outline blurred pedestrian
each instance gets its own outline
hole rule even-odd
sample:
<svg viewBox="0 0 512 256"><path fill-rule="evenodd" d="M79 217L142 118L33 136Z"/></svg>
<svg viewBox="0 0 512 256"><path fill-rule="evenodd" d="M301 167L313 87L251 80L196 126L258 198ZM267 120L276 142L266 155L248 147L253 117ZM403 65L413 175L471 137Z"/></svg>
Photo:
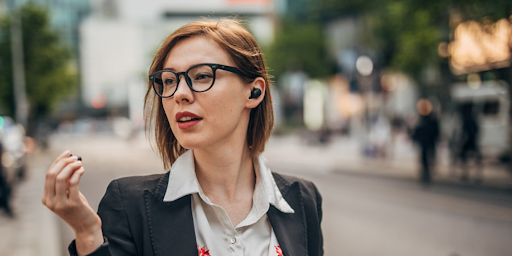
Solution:
<svg viewBox="0 0 512 256"><path fill-rule="evenodd" d="M432 106L430 102L423 99L418 102L417 107L420 117L419 121L413 132L413 140L417 142L420 147L420 154L421 170L420 181L425 184L429 184L431 182L432 168L436 158L436 148L440 133L439 122L432 110Z"/></svg>
<svg viewBox="0 0 512 256"><path fill-rule="evenodd" d="M4 209L5 213L9 216L13 217L13 213L12 210L10 206L10 202L11 190L8 182L4 172L4 167L2 163L0 161L0 209ZM2 134L0 134L0 160L3 154Z"/></svg>
<svg viewBox="0 0 512 256"><path fill-rule="evenodd" d="M172 166L170 172L140 177L131 177L114 180L109 186L96 215L79 190L77 186L84 169L78 158L67 151L58 157L48 171L42 202L71 226L76 238L69 248L71 255L210 255L214 256L233 255L323 255L323 242L320 222L322 217L321 196L313 183L300 179L271 172L261 154L270 135L273 124L273 109L269 79L260 49L252 35L239 23L233 20L223 19L219 21L192 22L178 29L167 38L157 52L151 66L145 101L147 127L155 136L157 147L166 167Z"/></svg>
<svg viewBox="0 0 512 256"><path fill-rule="evenodd" d="M460 141L461 148L460 149L461 170L462 170L461 180L466 182L469 178L468 157L474 158L477 166L477 181L481 181L482 176L481 155L478 144L479 130L479 125L473 113L473 104L465 104L461 106L462 125Z"/></svg>

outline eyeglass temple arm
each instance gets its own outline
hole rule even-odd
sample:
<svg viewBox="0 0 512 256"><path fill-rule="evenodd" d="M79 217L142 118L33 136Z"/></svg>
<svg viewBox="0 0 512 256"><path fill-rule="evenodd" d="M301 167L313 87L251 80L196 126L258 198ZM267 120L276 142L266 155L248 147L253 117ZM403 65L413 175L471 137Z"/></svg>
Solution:
<svg viewBox="0 0 512 256"><path fill-rule="evenodd" d="M218 64L217 66L218 68L226 70L243 76L247 76L242 71L237 68L223 65Z"/></svg>
<svg viewBox="0 0 512 256"><path fill-rule="evenodd" d="M154 78L154 82L160 85L163 85L163 83L162 79L156 78Z"/></svg>

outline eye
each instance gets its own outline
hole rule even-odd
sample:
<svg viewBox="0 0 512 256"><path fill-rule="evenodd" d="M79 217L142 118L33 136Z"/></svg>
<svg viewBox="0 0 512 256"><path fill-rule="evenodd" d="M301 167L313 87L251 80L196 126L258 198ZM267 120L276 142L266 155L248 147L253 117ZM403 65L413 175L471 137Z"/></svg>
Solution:
<svg viewBox="0 0 512 256"><path fill-rule="evenodd" d="M206 73L201 73L196 75L194 80L198 81L205 80L209 80L213 78L212 74Z"/></svg>
<svg viewBox="0 0 512 256"><path fill-rule="evenodd" d="M165 79L165 85L167 86L171 86L176 84L176 79Z"/></svg>

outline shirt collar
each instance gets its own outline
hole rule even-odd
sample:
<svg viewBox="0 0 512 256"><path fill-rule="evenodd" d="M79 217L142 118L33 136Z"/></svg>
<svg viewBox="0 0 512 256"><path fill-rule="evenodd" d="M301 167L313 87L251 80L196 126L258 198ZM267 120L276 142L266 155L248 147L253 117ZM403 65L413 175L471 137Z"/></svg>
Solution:
<svg viewBox="0 0 512 256"><path fill-rule="evenodd" d="M193 152L192 150L188 150L177 159L172 166L170 171L168 185L164 197L163 202L170 202L178 199L186 195L195 193L199 193L200 188L195 172L195 168Z"/></svg>
<svg viewBox="0 0 512 256"><path fill-rule="evenodd" d="M257 185L258 185L261 184L266 197L269 203L273 205L282 212L287 213L294 213L294 211L284 198L281 193L275 181L271 171L268 166L266 158L261 155L258 157L258 161L254 161L255 163L255 170L257 174ZM259 184L258 183L258 173L259 175Z"/></svg>
<svg viewBox="0 0 512 256"><path fill-rule="evenodd" d="M163 201L166 202L170 202L187 195L197 193L202 194L202 190L197 179L195 168L193 150L188 150L177 159L172 166L169 176L169 181ZM254 163L257 178L256 181L257 182L256 186L261 186L267 201L281 211L285 213L294 213L294 211L288 203L286 202L277 186L270 169L268 168L267 161L261 154Z"/></svg>

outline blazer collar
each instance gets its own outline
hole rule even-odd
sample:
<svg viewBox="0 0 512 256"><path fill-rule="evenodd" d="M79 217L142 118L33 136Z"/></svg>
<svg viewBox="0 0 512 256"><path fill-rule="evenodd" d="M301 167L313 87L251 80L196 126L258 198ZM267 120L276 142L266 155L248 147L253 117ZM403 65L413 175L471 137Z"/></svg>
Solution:
<svg viewBox="0 0 512 256"><path fill-rule="evenodd" d="M169 171L161 177L155 190L151 191L147 190L144 192L151 242L155 256L166 255L174 256L183 255L195 255L198 253L191 206L191 195L187 195L171 202L164 202L163 200L169 179ZM294 209L294 213L286 213L281 211L272 205L267 213L270 222L284 255L289 256L293 256L308 255L307 242L307 232L304 205L302 199L301 190L298 182L290 183L280 175L273 173L274 178L279 189L286 202Z"/></svg>

